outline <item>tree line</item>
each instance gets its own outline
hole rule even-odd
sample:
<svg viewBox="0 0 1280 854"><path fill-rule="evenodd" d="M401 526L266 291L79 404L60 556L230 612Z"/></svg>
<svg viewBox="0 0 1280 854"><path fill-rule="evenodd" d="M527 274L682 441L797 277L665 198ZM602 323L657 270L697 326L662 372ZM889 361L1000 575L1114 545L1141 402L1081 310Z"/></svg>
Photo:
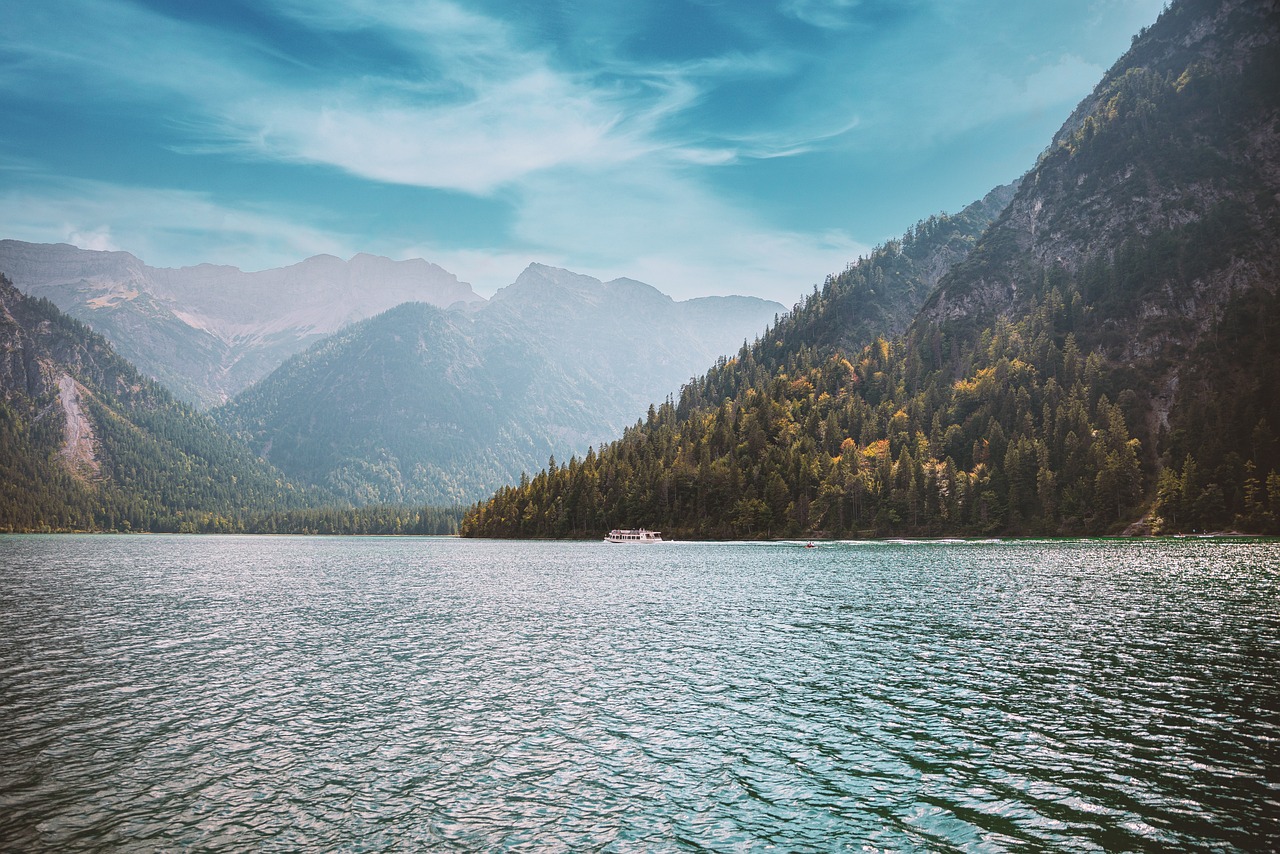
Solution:
<svg viewBox="0 0 1280 854"><path fill-rule="evenodd" d="M1141 437L1146 409L1129 376L1099 354L1097 329L1077 281L1056 269L1040 275L1029 308L1019 320L1003 316L975 335L924 321L898 339L877 338L851 357L797 345L775 371L767 367L794 323L787 323L698 378L604 449L548 468L470 509L460 526L463 535L507 537L594 537L613 527L643 525L680 538L837 537L963 535L1087 535L1116 533L1151 508L1154 527L1169 532L1237 527L1253 532L1280 532L1280 458L1266 417L1250 425L1257 441L1227 454L1199 434L1216 426L1211 419L1159 438L1173 449L1196 443L1208 459L1204 464L1190 451L1175 461L1158 459ZM819 317L841 294L839 280L831 280L795 311ZM1214 395L1192 396L1186 406L1192 413L1218 405ZM1087 355L1076 339L1079 332L1091 343ZM1153 506L1149 497L1159 471L1159 490Z"/></svg>

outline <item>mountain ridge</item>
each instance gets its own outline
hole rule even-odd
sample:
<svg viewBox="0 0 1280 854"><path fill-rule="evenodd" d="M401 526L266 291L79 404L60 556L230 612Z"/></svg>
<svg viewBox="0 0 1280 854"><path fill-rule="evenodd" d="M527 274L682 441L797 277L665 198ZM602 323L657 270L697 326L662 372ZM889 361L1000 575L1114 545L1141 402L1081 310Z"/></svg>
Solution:
<svg viewBox="0 0 1280 854"><path fill-rule="evenodd" d="M565 458L607 440L717 357L762 331L783 306L751 297L721 297L678 302L649 285L627 279L607 281L534 262L483 306L462 313L407 303L359 323L291 358L265 379L214 412L218 420L291 475L317 484L355 503L403 501L445 503L470 500L556 456Z"/></svg>
<svg viewBox="0 0 1280 854"><path fill-rule="evenodd" d="M116 354L103 338L60 311L49 301L24 295L0 274L0 530L229 530L248 513L297 508L320 496L294 486L199 413L179 401Z"/></svg>
<svg viewBox="0 0 1280 854"><path fill-rule="evenodd" d="M463 534L490 536L596 536L612 527L648 525L682 537L1056 535L1221 530L1280 531L1280 397L1280 295L1280 12L1275 5L1225 0L1178 0L1135 40L1066 124L993 222L949 269L899 336L888 331L897 314L880 306L849 315L889 272L911 273L908 236L886 245L827 283L759 341L685 387L678 403L661 407L598 454L547 469L475 506L464 520ZM862 347L856 341L878 325L882 336ZM927 241L947 237L935 227L924 230Z"/></svg>
<svg viewBox="0 0 1280 854"><path fill-rule="evenodd" d="M268 373L289 356L353 321L371 316L403 302L417 300L445 306L484 302L470 287L436 265L418 258L400 262L361 252L348 261L322 254L285 267L247 273L230 265L203 264L178 268L152 268L128 252L83 250L68 244L36 244L0 239L0 267L24 293L49 298L63 310L99 331L131 362L189 402L205 407L220 403Z"/></svg>

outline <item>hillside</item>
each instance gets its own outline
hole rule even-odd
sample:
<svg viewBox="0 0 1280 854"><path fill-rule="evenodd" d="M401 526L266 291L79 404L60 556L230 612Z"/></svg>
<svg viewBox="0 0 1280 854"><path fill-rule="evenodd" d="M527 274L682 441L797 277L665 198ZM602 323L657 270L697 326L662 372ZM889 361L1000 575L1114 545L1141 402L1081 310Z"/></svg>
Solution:
<svg viewBox="0 0 1280 854"><path fill-rule="evenodd" d="M65 244L36 244L0 239L0 269L25 293L47 299L109 340L117 352L186 401L204 407L220 404L279 366L285 359L346 325L411 300L442 306L483 303L469 286L437 266L419 259L400 262L361 253L348 261L321 254L285 268L252 272L209 264L174 269L150 267L129 253L82 250Z"/></svg>
<svg viewBox="0 0 1280 854"><path fill-rule="evenodd" d="M1273 4L1196 0L1172 5L1071 116L990 235L970 258L947 277L925 307L912 338L917 349L928 336L940 336L944 347L969 347L997 319L1060 312L1055 334L1102 358L1099 390L1122 405L1129 431L1140 440L1144 468L1143 499L1159 498L1154 514L1166 530L1198 530L1228 527L1267 529L1266 479L1280 463L1273 425L1280 424L1277 285L1280 281L1280 13Z"/></svg>
<svg viewBox="0 0 1280 854"><path fill-rule="evenodd" d="M218 429L210 419L177 400L118 356L104 339L62 313L50 301L27 297L0 275L0 530L232 530L249 514L299 507L317 496L295 488L243 446Z"/></svg>
<svg viewBox="0 0 1280 854"><path fill-rule="evenodd" d="M445 311L423 304L407 304L355 325L295 357L213 415L291 477L314 483L357 504L410 502L440 504L471 501L545 463L549 456L568 457L615 436L653 401L663 399L700 370L762 331L783 306L754 298L719 297L677 302L646 284L625 279L607 282L534 263L485 305L470 311Z"/></svg>
<svg viewBox="0 0 1280 854"><path fill-rule="evenodd" d="M1280 508L1280 448L1272 425L1280 424L1280 145L1280 20L1274 5L1227 0L1183 0L1166 10L1078 108L972 251L949 268L903 335L882 321L879 338L863 348L849 301L835 276L764 339L685 388L678 404L661 407L603 451L548 470L476 507L464 522L464 533L491 536L596 536L614 526L645 525L682 537L1109 533L1145 516L1143 530L1276 529ZM842 275L868 282L906 251L905 241L878 250Z"/></svg>

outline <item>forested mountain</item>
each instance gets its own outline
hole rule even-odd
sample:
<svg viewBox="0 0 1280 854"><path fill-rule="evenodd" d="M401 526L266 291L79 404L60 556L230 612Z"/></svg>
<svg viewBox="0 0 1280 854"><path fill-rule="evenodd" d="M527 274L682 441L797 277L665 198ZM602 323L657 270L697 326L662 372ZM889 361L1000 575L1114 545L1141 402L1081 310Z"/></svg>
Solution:
<svg viewBox="0 0 1280 854"><path fill-rule="evenodd" d="M1280 15L1275 4L1237 0L1180 0L1144 31L1068 121L972 252L949 269L904 335L877 318L870 286L913 250L908 239L887 245L834 278L757 343L685 387L677 403L664 405L604 450L550 468L474 508L463 523L465 534L495 536L596 536L614 526L647 525L681 537L1116 532L1145 516L1141 529L1276 531L1280 507L1280 296ZM884 335L863 347L864 329Z"/></svg>
<svg viewBox="0 0 1280 854"><path fill-rule="evenodd" d="M421 304L403 305L351 327L295 357L213 415L291 477L313 483L357 504L419 502L442 504L471 501L543 463L551 454L565 458L614 436L652 401L664 398L720 356L759 334L783 307L776 303L745 297L719 297L677 302L644 283L623 279L607 282L534 263L512 284L475 311L447 311Z"/></svg>
<svg viewBox="0 0 1280 854"><path fill-rule="evenodd" d="M205 407L222 403L281 364L287 358L343 327L405 302L420 301L443 307L484 303L469 286L438 266L419 259L398 262L362 253L347 261L322 254L288 267L254 272L210 264L175 269L150 267L129 253L84 250L65 244L36 244L0 239L0 269L26 294L46 298L105 337L121 355L186 401Z"/></svg>
<svg viewBox="0 0 1280 854"><path fill-rule="evenodd" d="M100 337L44 300L25 296L0 274L0 530L233 530L254 514L299 507L317 496L296 488L203 415L177 400L155 382L143 377Z"/></svg>

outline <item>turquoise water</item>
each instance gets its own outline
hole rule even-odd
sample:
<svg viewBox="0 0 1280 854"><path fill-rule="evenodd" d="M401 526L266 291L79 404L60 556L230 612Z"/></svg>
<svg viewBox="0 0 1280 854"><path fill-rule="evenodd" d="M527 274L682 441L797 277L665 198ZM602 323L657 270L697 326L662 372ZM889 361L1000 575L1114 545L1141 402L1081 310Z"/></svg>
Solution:
<svg viewBox="0 0 1280 854"><path fill-rule="evenodd" d="M9 850L585 850L1061 850L1274 849L1280 846L1280 543L1202 541L822 544L666 544L657 546L289 537L0 537L0 849Z"/></svg>

